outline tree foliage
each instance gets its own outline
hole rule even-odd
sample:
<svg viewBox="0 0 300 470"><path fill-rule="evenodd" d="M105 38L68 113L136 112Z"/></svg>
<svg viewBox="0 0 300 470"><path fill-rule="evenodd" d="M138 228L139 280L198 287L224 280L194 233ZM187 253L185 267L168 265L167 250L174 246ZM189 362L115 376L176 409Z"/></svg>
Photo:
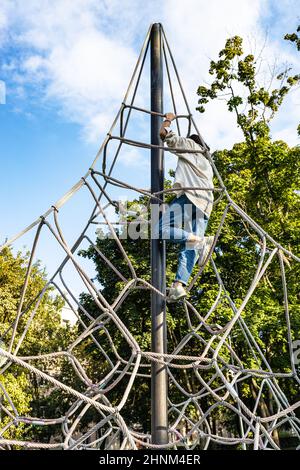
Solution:
<svg viewBox="0 0 300 470"><path fill-rule="evenodd" d="M12 411L12 405L15 406L20 416L52 417L63 411L63 400L58 401L55 393L47 383L41 380L35 375L23 370L18 365L11 365L9 371L0 376L2 387L6 389L12 400L11 405L8 401L6 395L0 389L0 398L8 410ZM70 329L62 324L60 313L64 303L61 297L53 294L53 289L49 288L45 293L36 309L34 317L20 346L18 354L22 356L36 356L64 349L70 338ZM8 247L0 253L0 330L1 346L8 349L13 330L12 325L16 317L29 259L29 253L23 254L19 251L15 256ZM33 266L25 294L23 312L16 333L14 345L19 344L28 321L36 306L36 298L45 286L47 279L45 270L41 268L40 263L36 262ZM49 437L46 428L42 429L21 425L16 428L13 426L8 429L4 435L5 437L24 438L29 435L37 436L39 433L41 439ZM58 361L52 366L57 378L62 377L63 365ZM9 422L10 418L2 413L0 424L0 430ZM43 361L39 367L46 369L48 364Z"/></svg>
<svg viewBox="0 0 300 470"><path fill-rule="evenodd" d="M295 44L298 51L300 51L300 24L297 28L297 32L295 33L290 34L286 34L284 37L285 40L290 41L290 42ZM300 123L297 128L298 134L300 137Z"/></svg>
<svg viewBox="0 0 300 470"><path fill-rule="evenodd" d="M225 47L221 50L217 61L211 61L209 72L214 79L210 86L206 86L202 85L198 87L199 103L198 111L202 113L205 112L205 106L210 100L221 99L225 99L229 111L235 113L238 126L240 127L248 144L253 144L256 138L261 137L261 138L268 137L270 132L269 125L275 114L279 109L290 89L299 83L300 79L300 74L289 75L290 68L286 68L276 76L278 86L272 90L260 85L257 75L257 64L258 60L251 54L244 55L242 38L238 36L234 36L226 41Z"/></svg>

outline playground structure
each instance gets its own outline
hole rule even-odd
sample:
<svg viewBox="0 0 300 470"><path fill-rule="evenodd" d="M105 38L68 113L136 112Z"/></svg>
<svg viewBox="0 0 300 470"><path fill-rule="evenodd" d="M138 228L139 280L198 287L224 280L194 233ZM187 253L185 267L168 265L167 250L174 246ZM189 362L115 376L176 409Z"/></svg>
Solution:
<svg viewBox="0 0 300 470"><path fill-rule="evenodd" d="M200 447L207 450L212 444L240 446L244 449L280 449L273 433L281 429L289 429L300 445L300 422L296 415L300 402L290 404L280 386L279 380L292 380L299 385L299 381L293 355L287 284L285 271L286 257L296 264L300 259L277 242L246 214L230 196L209 152L209 148L199 133L187 101L177 69L163 28L159 23L150 26L121 107L98 153L87 173L56 203L42 216L0 248L12 246L15 241L29 233L33 233L32 247L21 297L13 324L1 338L0 349L1 364L0 375L5 374L14 363L75 398L66 415L51 419L19 415L8 393L0 383L1 391L10 407L0 402L1 413L10 417L10 421L0 434L0 449L19 447L42 449L95 449L114 448L116 442L121 449L152 448L176 449ZM163 152L168 151L159 140L159 129L163 114L163 73L165 69L170 99L176 118L177 132L181 135L181 124L185 121L188 135L193 131L199 135L218 182L215 188L215 204L226 199L226 206L221 218L210 255L205 265L198 269L187 290L191 291L209 263L214 273L219 292L205 313L198 311L188 299L183 301L189 331L173 351L168 351L166 326L165 243L159 240L151 240L151 282L137 276L134 264L126 252L112 222L107 215L107 208L115 209L115 202L110 193L113 188L124 188L133 198L135 194L147 196L153 204L162 204L164 200L164 171ZM280 267L283 297L283 310L285 315L291 372L273 371L242 315L251 297L269 269L276 261ZM212 254L230 210L234 211L260 239L259 260L249 289L241 305L236 306L225 286ZM50 286L54 287L77 317L83 329L81 336L65 351L58 351L42 356L20 357L18 352L44 295ZM125 278L118 268L97 249L100 257L118 275L124 286L113 302L108 302L86 273L76 253L87 240L96 247L91 235L96 223L105 225L130 271L130 278ZM64 251L64 259L32 304L24 306L24 299L30 278L34 259L41 235L44 231ZM130 292L138 288L151 294L152 347L149 352L142 349L118 313ZM113 176L116 164L125 146L147 149L151 155L151 189L139 188ZM151 430L144 432L131 428L122 415L122 411L130 399L130 393L137 377L151 380ZM60 225L59 212L68 201L81 191L88 191L91 212L82 231L70 247ZM73 350L76 345L88 336L110 367L110 371L97 383L92 382ZM61 426L61 439L53 443L21 441L5 438L5 430L22 423L37 426ZM84 308L64 278L65 269L71 265L99 309L99 315L96 319ZM66 358L84 386L84 391L79 391L55 379L51 373L51 360L59 356ZM239 435L229 437L212 431L210 417L217 408L228 410L239 421ZM127 138L126 132L132 112L148 116L151 123L151 144ZM151 106L148 110L134 104L149 49L151 73ZM132 352L127 358L111 344L111 351L104 350L98 335L100 331L108 338L111 324L118 329ZM254 408L250 409L245 403L239 387L251 377L256 377L260 383ZM234 339L237 331L243 338L255 365L251 370L245 367L234 348ZM224 325L209 322L210 318L224 301L232 311L231 319ZM183 389L177 377L179 371L193 375L198 387L197 394ZM258 413L260 401L266 389L276 408L272 414L263 417ZM84 431L78 434L80 422L91 407L98 412L99 420ZM121 381L125 381L126 385L116 405L109 401L109 391L118 389ZM191 340L199 343L199 356L189 356L182 352ZM187 110L179 115L172 75ZM180 402L172 402L167 391L170 386L177 388L183 397ZM24 331L19 331L20 320L30 310L30 314ZM213 406L203 409L203 402L208 395L214 400ZM203 380L202 372L210 370L210 381ZM108 158L111 143L116 145L113 157ZM46 360L50 371L38 365Z"/></svg>

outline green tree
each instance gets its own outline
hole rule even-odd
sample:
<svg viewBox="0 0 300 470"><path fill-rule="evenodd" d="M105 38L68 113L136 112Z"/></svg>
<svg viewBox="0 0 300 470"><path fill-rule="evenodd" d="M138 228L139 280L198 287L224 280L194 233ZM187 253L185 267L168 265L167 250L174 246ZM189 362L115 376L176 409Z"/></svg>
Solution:
<svg viewBox="0 0 300 470"><path fill-rule="evenodd" d="M201 85L198 89L199 102L198 112L205 113L205 106L210 100L221 99L225 100L229 111L235 113L237 123L244 135L246 143L254 145L257 138L268 138L270 133L269 125L274 116L291 88L298 84L300 80L300 75L288 75L291 70L289 67L277 74L278 86L272 90L259 85L257 74L257 62L253 54L244 55L242 38L238 36L234 36L226 41L225 47L219 52L219 60L215 61L211 61L209 72L214 79L210 86Z"/></svg>
<svg viewBox="0 0 300 470"><path fill-rule="evenodd" d="M300 30L300 24L297 28L296 32L291 34L286 34L284 37L284 39L289 41L292 43L294 43L298 51L300 51L300 34L299 36ZM297 128L298 134L300 137L300 123Z"/></svg>
<svg viewBox="0 0 300 470"><path fill-rule="evenodd" d="M34 317L20 346L18 354L22 356L37 356L59 350L64 350L71 336L70 327L62 325L60 313L65 301L60 296L54 295L53 288L48 288L43 296L37 308ZM0 377L2 386L8 393L20 416L52 417L61 414L64 408L63 400L58 401L56 391L51 388L48 383L41 381L35 374L31 374L13 363L9 369ZM15 256L8 247L0 253L0 330L1 346L8 348L13 330L12 326L16 316L29 259L29 254L23 254L19 251ZM47 282L47 278L45 270L41 268L40 263L36 262L33 266L26 291L24 301L23 312L16 333L14 346L21 340L27 323L37 303L36 298ZM49 435L52 431L46 427L39 428L22 424L17 426L12 426L4 433L4 437L23 438L30 436L34 438L48 439ZM51 365L57 377L62 379L64 364L60 361L52 361ZM11 412L13 407L7 400L5 394L0 392L2 404ZM11 420L3 411L0 422L0 430ZM38 365L42 370L47 370L48 363L42 360ZM2 366L5 362L1 357Z"/></svg>
<svg viewBox="0 0 300 470"><path fill-rule="evenodd" d="M296 45L298 51L300 51L300 38L298 33L300 33L300 24L297 28L296 33L288 34L285 35L284 38L285 39L290 41Z"/></svg>

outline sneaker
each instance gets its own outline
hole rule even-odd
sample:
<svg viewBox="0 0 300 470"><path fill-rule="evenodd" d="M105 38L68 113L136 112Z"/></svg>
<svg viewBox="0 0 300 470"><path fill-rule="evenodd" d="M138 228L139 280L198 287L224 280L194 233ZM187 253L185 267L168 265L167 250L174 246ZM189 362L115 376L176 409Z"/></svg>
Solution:
<svg viewBox="0 0 300 470"><path fill-rule="evenodd" d="M185 297L186 297L187 293L182 284L177 284L176 286L172 286L169 290L169 293L166 300L167 300L168 303L172 303L177 301Z"/></svg>
<svg viewBox="0 0 300 470"><path fill-rule="evenodd" d="M200 266L202 266L205 264L206 260L214 241L214 236L206 236L208 237L204 237L201 241L193 242L187 242L187 249L189 249L198 250L198 254L197 261Z"/></svg>
<svg viewBox="0 0 300 470"><path fill-rule="evenodd" d="M199 243L199 253L198 264L202 267L205 263L214 241L214 236L207 236L209 237L204 237L204 243Z"/></svg>

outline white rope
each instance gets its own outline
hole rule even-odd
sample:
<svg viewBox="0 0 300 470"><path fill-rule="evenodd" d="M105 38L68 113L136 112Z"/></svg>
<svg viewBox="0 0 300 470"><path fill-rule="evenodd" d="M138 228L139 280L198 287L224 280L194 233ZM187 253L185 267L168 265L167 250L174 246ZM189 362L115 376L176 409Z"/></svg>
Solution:
<svg viewBox="0 0 300 470"><path fill-rule="evenodd" d="M279 449L276 433L280 427L289 425L295 438L300 442L300 422L296 415L300 401L290 404L277 380L289 379L300 385L292 355L292 338L285 271L286 255L296 264L300 259L273 239L232 200L208 151L204 151L219 181L221 195L216 204L224 197L227 203L215 234L214 247L217 243L231 210L251 227L260 241L261 251L254 276L246 294L238 308L225 287L222 278L211 252L204 266L200 267L187 288L195 296L194 285L209 264L216 279L217 293L205 312L199 312L189 300L182 301L188 328L186 333L173 350L163 354L142 350L131 329L122 319L122 308L130 294L140 288L141 296L153 293L165 297L148 280L138 276L135 264L124 248L112 223L106 216L104 208L114 206L107 188L115 185L146 197L161 195L128 184L111 176L121 146L129 144L147 148L152 146L126 139L125 134L149 43L150 27L124 100L107 136L87 173L41 217L0 247L0 252L33 228L38 226L16 316L0 341L0 373L4 378L13 365L19 366L14 371L25 370L59 390L64 391L73 401L64 416L46 418L20 414L6 387L0 383L0 410L4 423L0 431L0 448L22 447L37 449L80 449L107 448L113 445L134 449L141 447L157 449L193 448L197 447L209 448L211 442L221 445L241 446L245 449ZM268 268L278 257L283 293L283 300L291 367L291 371L273 371L260 346L252 334L243 316L248 303L263 279ZM123 411L128 414L132 392L138 378L149 379L152 362L166 367L170 385L168 443L163 445L152 444L150 432L138 432L125 421ZM18 353L36 316L44 296L53 285L68 306L78 317L82 333L63 351L54 351L40 355L19 356ZM26 293L30 280L35 248L39 244L40 234L46 232L65 253L65 259L34 300L25 306ZM74 254L84 239L90 242L103 263L121 279L122 288L111 305L96 287ZM79 191L88 191L93 209L84 229L72 247L68 246L59 224L58 210ZM101 215L120 253L120 259L128 268L132 278L126 276L103 254L87 232L97 215ZM57 443L34 442L10 438L19 425L56 427L61 425L61 434ZM63 268L67 262L74 267L98 311L97 319L81 304L64 278ZM95 383L90 375L89 361L80 361L76 354L76 347L88 339L108 366ZM236 417L240 427L235 435L227 436L220 431L212 432L211 421L222 409ZM81 392L52 376L57 358L66 360L81 383ZM122 120L125 108L128 112L128 117L118 137L119 146L108 173L106 173L106 149L117 123ZM235 334L238 329L251 358L251 370L245 366L235 350ZM248 407L242 393L243 388L254 378L258 379L259 387L253 409ZM195 127L172 55L164 34L164 48L165 60L170 59L187 107L186 119ZM265 387L275 406L269 416L259 417L259 409ZM215 320L223 303L227 305L232 315L223 325ZM90 409L94 409L99 420L82 431L81 426ZM114 342L113 333L116 329L126 345L126 353ZM197 341L199 355L187 354L191 343ZM103 156L103 172L96 171L96 164ZM172 391L176 390L177 403L173 401ZM107 206L101 204L102 196L108 200ZM113 405L109 399L111 391L114 395ZM50 215L54 215L54 224L49 223ZM126 104L132 91L131 104ZM134 108L140 112L150 111ZM182 377L189 378L184 383Z"/></svg>

